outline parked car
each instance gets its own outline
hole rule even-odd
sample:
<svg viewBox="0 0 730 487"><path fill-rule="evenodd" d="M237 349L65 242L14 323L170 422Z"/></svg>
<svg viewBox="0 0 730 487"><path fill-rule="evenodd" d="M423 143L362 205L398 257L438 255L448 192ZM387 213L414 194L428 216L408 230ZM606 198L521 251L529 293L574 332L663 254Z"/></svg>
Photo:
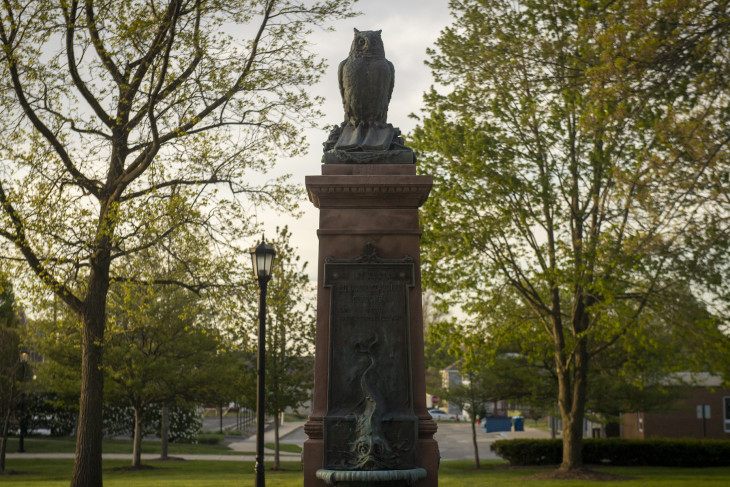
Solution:
<svg viewBox="0 0 730 487"><path fill-rule="evenodd" d="M458 421L457 416L454 414L448 413L442 410L438 409L429 409L428 411L432 417L436 421Z"/></svg>

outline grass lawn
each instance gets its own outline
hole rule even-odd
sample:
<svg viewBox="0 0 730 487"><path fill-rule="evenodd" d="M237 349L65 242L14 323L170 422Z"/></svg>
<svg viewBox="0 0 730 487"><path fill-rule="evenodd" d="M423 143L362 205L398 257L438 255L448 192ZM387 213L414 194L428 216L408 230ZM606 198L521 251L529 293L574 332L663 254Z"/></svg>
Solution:
<svg viewBox="0 0 730 487"><path fill-rule="evenodd" d="M442 463L439 473L439 487L509 486L552 486L567 485L573 487L591 486L599 487L687 487L699 485L717 487L730 485L730 468L710 468L698 469L653 467L600 467L602 471L636 478L634 480L615 482L557 481L529 480L523 477L545 470L534 468L508 468L504 462L485 462L486 469L474 470L469 461L447 461ZM118 471L113 468L128 466L126 461L104 461L104 487L140 487L145 486L164 487L248 487L254 484L254 462L230 462L200 461L159 463L148 462L157 469L140 471ZM8 469L22 472L15 475L0 476L0 487L67 487L72 467L72 460L54 460L10 459L7 463ZM266 482L268 487L301 487L302 474L298 463L283 462L284 471L266 471Z"/></svg>
<svg viewBox="0 0 730 487"><path fill-rule="evenodd" d="M24 440L25 449L27 453L75 453L75 438L65 438L31 437ZM221 444L212 445L208 444L169 443L168 450L169 455L182 454L242 454L232 451L228 446ZM103 439L102 453L114 453L131 454L133 449L132 440ZM156 454L160 452L161 445L159 441L142 441L142 452L146 454ZM7 453L17 452L17 438L8 438Z"/></svg>
<svg viewBox="0 0 730 487"><path fill-rule="evenodd" d="M26 453L75 453L75 438L27 437L24 442ZM246 455L255 455L255 453L233 451L225 444L201 444L169 443L168 452L170 456L185 454ZM102 453L112 453L131 454L133 449L132 440L103 439ZM143 441L141 451L145 454L160 454L160 441ZM280 451L300 453L302 448L295 444L280 443ZM7 453L17 452L18 439L10 437L8 440ZM273 443L264 445L270 449L273 453Z"/></svg>
<svg viewBox="0 0 730 487"><path fill-rule="evenodd" d="M279 447L281 452L298 453L302 453L302 447L296 444L280 443ZM264 443L265 448L274 451L274 442L270 443Z"/></svg>

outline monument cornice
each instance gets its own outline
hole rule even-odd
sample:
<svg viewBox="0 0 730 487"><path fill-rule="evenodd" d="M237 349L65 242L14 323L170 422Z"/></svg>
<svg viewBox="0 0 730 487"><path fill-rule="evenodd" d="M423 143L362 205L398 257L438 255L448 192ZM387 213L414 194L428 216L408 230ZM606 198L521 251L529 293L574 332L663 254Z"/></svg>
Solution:
<svg viewBox="0 0 730 487"><path fill-rule="evenodd" d="M386 176L364 175L323 175L319 176L306 176L305 180L308 194L310 201L318 208L418 208L426 201L433 183L433 176L421 175L390 175Z"/></svg>

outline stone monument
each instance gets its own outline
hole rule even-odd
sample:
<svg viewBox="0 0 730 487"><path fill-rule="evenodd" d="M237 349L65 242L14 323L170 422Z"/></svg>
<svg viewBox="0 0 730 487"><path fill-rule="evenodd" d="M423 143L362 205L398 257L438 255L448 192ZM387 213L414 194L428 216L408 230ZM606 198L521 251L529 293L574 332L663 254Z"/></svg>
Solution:
<svg viewBox="0 0 730 487"><path fill-rule="evenodd" d="M356 31L349 56L339 66L338 77L346 120L332 129L325 143L321 175L305 177L309 198L320 211L315 379L312 413L304 428L307 435L302 455L305 487L336 485L392 487L398 486L437 487L438 447L433 437L437 427L426 409L420 267L420 232L417 209L425 202L433 182L431 176L416 175L415 154L404 143L399 130L387 122L387 111L394 84L394 67L384 56L381 31Z"/></svg>

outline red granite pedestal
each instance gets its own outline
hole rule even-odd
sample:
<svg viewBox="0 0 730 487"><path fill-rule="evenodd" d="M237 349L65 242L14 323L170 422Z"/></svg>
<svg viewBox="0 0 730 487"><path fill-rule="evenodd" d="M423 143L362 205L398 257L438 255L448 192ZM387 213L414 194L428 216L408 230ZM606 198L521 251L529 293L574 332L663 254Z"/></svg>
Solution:
<svg viewBox="0 0 730 487"><path fill-rule="evenodd" d="M322 175L306 176L306 186L310 200L320 211L318 235L319 242L316 345L313 411L304 429L308 437L304 444L303 453L304 487L325 487L325 483L314 476L317 470L323 468L324 455L323 434L323 419L327 411L330 290L323 286L324 259L328 257L347 259L359 257L368 242L376 247L380 257L394 259L410 256L414 259L415 285L410 291L409 300L412 381L414 413L418 418L418 466L427 470L427 477L417 482L414 487L437 487L438 447L433 437L437 427L427 410L426 402L420 259L420 235L418 209L427 198L434 179L430 176L416 175L415 164L327 164L322 166Z"/></svg>

